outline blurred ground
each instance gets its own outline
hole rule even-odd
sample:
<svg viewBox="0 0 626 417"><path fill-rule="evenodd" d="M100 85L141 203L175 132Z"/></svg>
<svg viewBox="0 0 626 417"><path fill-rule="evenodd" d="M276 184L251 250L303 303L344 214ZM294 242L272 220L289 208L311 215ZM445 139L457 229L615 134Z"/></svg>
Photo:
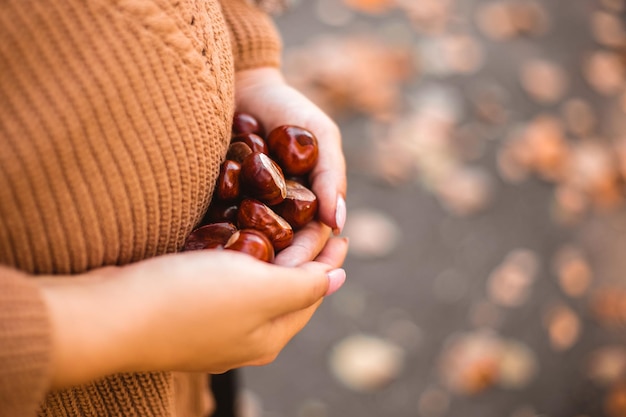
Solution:
<svg viewBox="0 0 626 417"><path fill-rule="evenodd" d="M306 92L337 120L343 131L349 173L348 222L345 233L351 240L351 252L345 266L349 282L326 301L306 329L287 346L274 365L243 369L245 417L444 417L569 417L626 416L626 213L624 209L626 162L626 6L623 0L484 1L480 0L310 0L301 2L277 20L285 40L285 69L292 83Z"/></svg>

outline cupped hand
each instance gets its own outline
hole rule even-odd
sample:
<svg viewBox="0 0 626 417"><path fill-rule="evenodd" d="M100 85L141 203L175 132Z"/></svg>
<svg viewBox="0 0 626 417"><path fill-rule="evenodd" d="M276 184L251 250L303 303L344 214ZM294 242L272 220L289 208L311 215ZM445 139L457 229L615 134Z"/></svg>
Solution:
<svg viewBox="0 0 626 417"><path fill-rule="evenodd" d="M268 132L281 125L297 125L310 131L317 137L319 145L319 157L317 165L310 174L311 186L319 201L319 220L339 234L344 225L346 217L345 197L347 184L345 162L341 144L341 135L338 127L323 111L298 91L287 85L279 70L274 68L265 67L237 72L235 82L236 106L238 111L248 113L256 117Z"/></svg>
<svg viewBox="0 0 626 417"><path fill-rule="evenodd" d="M150 295L159 307L159 324L150 328L149 334L143 336L152 342L144 345L148 350L141 355L154 356L150 363L167 358L164 369L222 372L234 367L270 363L285 345L306 323L324 296L336 287L335 276L344 272L335 272L345 256L345 242L336 240L333 245L327 244L320 254L325 263L316 260L307 262L298 267L289 268L261 262L247 255L225 251L201 251L160 258L134 275L159 289ZM177 340L181 343L170 343Z"/></svg>
<svg viewBox="0 0 626 417"><path fill-rule="evenodd" d="M319 250L299 255L305 257L317 252L314 257L298 266L289 267L261 262L247 255L229 251L199 251L163 256L120 268L106 268L102 277L97 270L77 280L58 278L56 284L41 280L42 292L48 305L53 329L53 387L58 388L87 382L113 373L172 370L218 373L236 367L270 363L294 335L298 333L309 320L325 296L336 290L345 281L345 272L338 268L344 261L348 244L343 238L332 238L324 242L311 244Z"/></svg>

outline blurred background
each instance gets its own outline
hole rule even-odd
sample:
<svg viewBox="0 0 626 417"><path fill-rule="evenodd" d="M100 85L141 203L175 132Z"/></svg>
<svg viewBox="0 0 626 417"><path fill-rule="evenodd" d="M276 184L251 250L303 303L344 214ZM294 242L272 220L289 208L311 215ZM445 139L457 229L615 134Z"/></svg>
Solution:
<svg viewBox="0 0 626 417"><path fill-rule="evenodd" d="M626 417L626 123L626 1L620 0L309 0L299 2L276 19L285 41L284 68L290 81L333 116L342 129L349 173L348 220L344 234L351 240L345 287L325 301L309 325L285 349L273 365L242 370L242 417L475 417Z"/></svg>

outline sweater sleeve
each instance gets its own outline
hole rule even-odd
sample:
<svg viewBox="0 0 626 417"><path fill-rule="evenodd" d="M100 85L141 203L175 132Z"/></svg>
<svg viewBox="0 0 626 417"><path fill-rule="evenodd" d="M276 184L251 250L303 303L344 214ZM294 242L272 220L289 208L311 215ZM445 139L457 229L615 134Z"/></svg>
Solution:
<svg viewBox="0 0 626 417"><path fill-rule="evenodd" d="M233 50L235 67L236 71L266 66L279 67L282 48L282 43L279 33L270 16L245 0L220 0L224 17L229 31Z"/></svg>
<svg viewBox="0 0 626 417"><path fill-rule="evenodd" d="M23 274L11 269L0 267L0 416L34 416L49 387L51 359L51 330L46 306L37 285Z"/></svg>

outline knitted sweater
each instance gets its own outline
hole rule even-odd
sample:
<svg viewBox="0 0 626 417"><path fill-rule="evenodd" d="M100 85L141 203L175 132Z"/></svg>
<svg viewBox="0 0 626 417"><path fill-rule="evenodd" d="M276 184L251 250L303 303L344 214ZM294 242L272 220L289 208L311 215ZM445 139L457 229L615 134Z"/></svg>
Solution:
<svg viewBox="0 0 626 417"><path fill-rule="evenodd" d="M107 265L121 265L179 250L208 205L221 161L225 155L234 107L233 79L235 70L279 65L280 40L270 18L244 0L2 0L0 10L0 417L59 416L173 416L192 417L201 415L197 378L175 383L171 372L114 375L92 383L50 393L51 330L48 314L35 280L42 274L77 274Z"/></svg>

